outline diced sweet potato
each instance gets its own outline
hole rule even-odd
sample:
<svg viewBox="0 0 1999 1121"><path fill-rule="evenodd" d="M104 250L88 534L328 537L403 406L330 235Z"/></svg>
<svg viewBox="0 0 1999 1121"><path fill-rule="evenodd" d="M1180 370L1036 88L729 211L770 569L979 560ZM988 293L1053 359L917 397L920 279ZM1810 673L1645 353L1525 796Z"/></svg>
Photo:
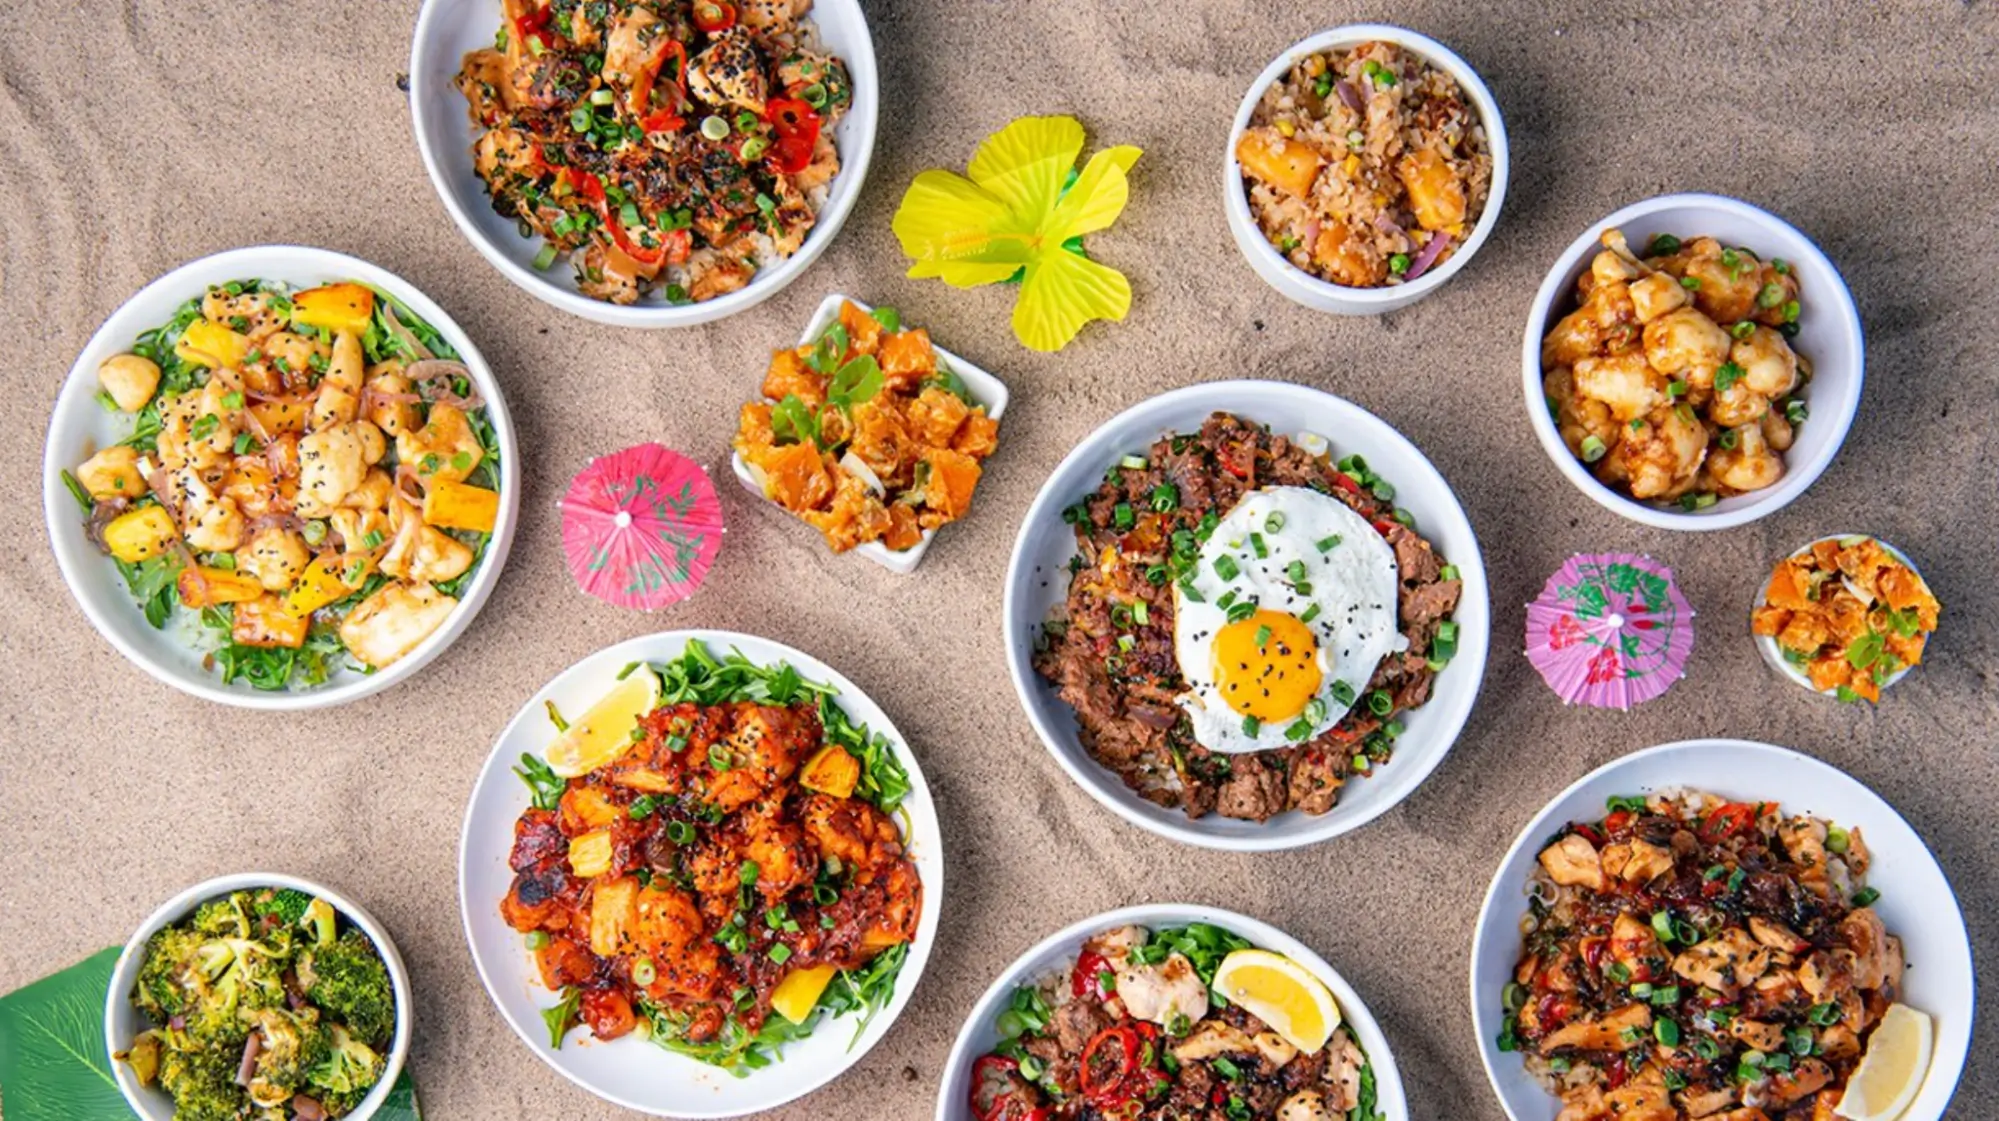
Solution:
<svg viewBox="0 0 1999 1121"><path fill-rule="evenodd" d="M950 448L955 435L969 413L968 407L956 396L940 388L933 386L924 389L909 406L911 425L917 438L927 446L935 448Z"/></svg>
<svg viewBox="0 0 1999 1121"><path fill-rule="evenodd" d="M897 502L888 507L890 525L882 540L886 547L896 552L912 548L922 541L922 532L915 509L906 503Z"/></svg>
<svg viewBox="0 0 1999 1121"><path fill-rule="evenodd" d="M754 450L774 446L775 437L772 427L772 405L760 402L743 404L739 414L739 428L734 444L736 449L748 459Z"/></svg>
<svg viewBox="0 0 1999 1121"><path fill-rule="evenodd" d="M971 411L953 438L951 445L952 449L978 459L986 458L996 450L999 421L985 415L982 406Z"/></svg>
<svg viewBox="0 0 1999 1121"><path fill-rule="evenodd" d="M940 518L937 524L961 518L969 511L974 489L982 473L978 461L965 454L942 448L934 448L924 454L924 462L929 466L929 476L925 485L924 500L926 507Z"/></svg>
<svg viewBox="0 0 1999 1121"><path fill-rule="evenodd" d="M1466 220L1467 202L1464 187L1457 174L1443 154L1433 149L1422 149L1404 157L1398 164L1397 173L1408 192L1411 209L1422 227L1429 230L1444 230Z"/></svg>
<svg viewBox="0 0 1999 1121"><path fill-rule="evenodd" d="M1766 599L1771 606L1798 611L1812 611L1816 605L1807 595L1810 586L1808 569L1797 560L1787 560L1777 566L1766 589Z"/></svg>
<svg viewBox="0 0 1999 1121"><path fill-rule="evenodd" d="M1322 162L1321 158L1312 147L1300 141L1286 139L1273 127L1246 130L1236 149L1237 159L1249 176L1296 197L1303 198L1308 194Z"/></svg>
<svg viewBox="0 0 1999 1121"><path fill-rule="evenodd" d="M762 384L762 394L770 401L781 401L789 395L794 395L807 404L815 407L824 403L827 378L809 367L796 350L780 350L773 355Z"/></svg>
<svg viewBox="0 0 1999 1121"><path fill-rule="evenodd" d="M876 355L883 332L880 322L848 300L842 303L838 321L846 328L849 340L848 356Z"/></svg>
<svg viewBox="0 0 1999 1121"><path fill-rule="evenodd" d="M815 445L807 443L776 446L760 450L753 456L746 457L764 472L763 486L766 496L792 511L812 510L823 506L834 490L834 483Z"/></svg>
<svg viewBox="0 0 1999 1121"><path fill-rule="evenodd" d="M185 606L196 609L231 603L246 603L260 598L264 590L259 580L239 572L202 565L183 567L176 580L178 595Z"/></svg>
<svg viewBox="0 0 1999 1121"><path fill-rule="evenodd" d="M1790 621L1794 613L1790 609L1766 605L1756 608L1752 613L1752 633L1759 636L1774 637L1782 632Z"/></svg>
<svg viewBox="0 0 1999 1121"><path fill-rule="evenodd" d="M883 373L886 386L897 392L906 392L916 387L936 370L935 352L925 329L917 328L886 335L881 341L878 360Z"/></svg>
<svg viewBox="0 0 1999 1121"><path fill-rule="evenodd" d="M291 615L286 611L282 600L274 594L266 594L255 600L237 604L234 610L232 640L239 645L263 647L281 647L296 648L303 645L309 628L309 619Z"/></svg>
<svg viewBox="0 0 1999 1121"><path fill-rule="evenodd" d="M861 480L850 474L842 473L829 510L806 510L801 516L821 532L834 552L844 552L864 543L881 539L890 527L890 516L886 507Z"/></svg>
<svg viewBox="0 0 1999 1121"><path fill-rule="evenodd" d="M1822 691L1829 690L1848 683L1852 675L1852 667L1842 653L1835 652L1824 657L1816 659L1809 664L1808 675L1814 687Z"/></svg>

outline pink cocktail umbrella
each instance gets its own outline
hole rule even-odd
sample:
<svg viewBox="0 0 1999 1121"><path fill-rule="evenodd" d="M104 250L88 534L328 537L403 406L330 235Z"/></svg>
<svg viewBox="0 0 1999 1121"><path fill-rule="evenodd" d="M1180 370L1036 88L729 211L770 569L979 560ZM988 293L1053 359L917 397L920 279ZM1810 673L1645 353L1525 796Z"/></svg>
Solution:
<svg viewBox="0 0 1999 1121"><path fill-rule="evenodd" d="M653 611L688 597L699 586L719 551L724 531L723 512L709 476L697 463L657 443L646 443L591 461L576 477L560 504L563 547L573 576L584 591L617 606Z"/></svg>
<svg viewBox="0 0 1999 1121"><path fill-rule="evenodd" d="M1663 694L1683 673L1693 645L1692 608L1677 587L1670 569L1642 555L1622 553L1575 555L1549 579L1538 598L1527 606L1525 654L1562 701L1623 710Z"/></svg>

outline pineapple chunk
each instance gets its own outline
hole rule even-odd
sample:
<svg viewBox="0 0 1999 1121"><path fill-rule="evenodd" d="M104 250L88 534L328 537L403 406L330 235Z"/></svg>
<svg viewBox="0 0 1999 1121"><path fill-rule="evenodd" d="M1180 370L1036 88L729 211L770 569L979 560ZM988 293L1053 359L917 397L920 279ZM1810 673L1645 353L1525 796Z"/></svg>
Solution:
<svg viewBox="0 0 1999 1121"><path fill-rule="evenodd" d="M440 478L431 485L424 497L422 516L424 523L438 527L491 533L495 526L499 504L499 495L493 491Z"/></svg>
<svg viewBox="0 0 1999 1121"><path fill-rule="evenodd" d="M1271 129L1247 130L1237 145L1236 156L1247 174L1293 196L1302 198L1308 195L1322 162L1318 153L1307 144L1287 139Z"/></svg>
<svg viewBox="0 0 1999 1121"><path fill-rule="evenodd" d="M613 838L609 829L597 829L573 838L569 845L567 856L573 876L580 879L588 879L603 875L609 871L613 857Z"/></svg>
<svg viewBox="0 0 1999 1121"><path fill-rule="evenodd" d="M374 293L364 285L350 282L328 285L297 293L294 297L292 321L294 326L361 333L369 326L374 311Z"/></svg>
<svg viewBox="0 0 1999 1121"><path fill-rule="evenodd" d="M178 530L171 516L161 506L147 506L121 515L106 526L104 533L105 544L113 556L122 561L135 564L167 552L178 538Z"/></svg>
<svg viewBox="0 0 1999 1121"><path fill-rule="evenodd" d="M250 339L226 326L206 319L197 319L190 323L175 344L175 354L183 360L206 367L235 369L241 366L251 347Z"/></svg>

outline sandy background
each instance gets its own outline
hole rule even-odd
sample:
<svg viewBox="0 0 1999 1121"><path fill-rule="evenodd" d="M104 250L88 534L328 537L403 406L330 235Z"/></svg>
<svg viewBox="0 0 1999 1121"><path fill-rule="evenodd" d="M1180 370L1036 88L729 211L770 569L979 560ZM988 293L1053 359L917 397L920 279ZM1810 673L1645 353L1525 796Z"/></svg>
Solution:
<svg viewBox="0 0 1999 1121"><path fill-rule="evenodd" d="M0 370L0 603L1 991L120 941L156 903L199 878L260 865L327 880L364 901L393 931L419 991L413 1069L437 1119L616 1116L528 1057L487 1001L465 951L454 884L459 818L479 764L517 705L553 674L603 644L665 627L713 626L758 632L829 658L882 703L916 747L943 813L951 875L940 945L912 1005L887 1042L837 1085L772 1117L928 1118L934 1083L964 1011L1002 965L1055 926L1121 903L1182 898L1248 910L1305 938L1343 970L1386 1024L1420 1119L1500 1119L1477 1062L1463 982L1471 928L1494 858L1536 808L1583 771L1642 745L1708 733L1774 740L1833 760L1887 796L1930 842L1961 894L1983 969L1999 965L1995 649L1993 408L1999 368L1992 176L1999 132L1999 20L1990 4L1403 3L1399 5L870 0L886 106L873 175L847 228L809 275L754 311L706 328L659 335L596 327L553 311L504 281L457 234L423 175L400 89L413 2L53 4L0 30L0 291L9 340ZM1035 738L1004 681L999 586L1017 521L1055 461L1114 411L1172 386L1238 375L1289 379L1344 394L1401 427L1454 483L1483 541L1494 587L1495 653L1481 702L1455 752L1409 802L1359 833L1302 853L1251 858L1194 853L1120 823L1069 782ZM174 265L228 247L285 240L342 249L396 270L429 293L476 339L506 386L528 460L523 522L505 577L472 631L412 683L336 711L289 718L228 711L155 685L94 634L66 592L40 528L40 448L57 386L91 330L133 291ZM1516 354L1529 298L1555 252L1616 206L1672 189L1713 189L1776 209L1817 239L1850 280L1869 334L1864 408L1842 455L1814 489L1781 515L1725 534L1675 535L1625 522L1576 494L1545 459L1522 416ZM582 597L562 569L553 499L590 455L656 438L719 467L737 403L827 290L889 303L1010 383L1014 401L973 518L945 533L914 578L827 554L808 530L722 486L732 531L701 595L659 617L625 613ZM1423 305L1382 319L1338 320L1290 306L1253 277L1225 234L1214 172L1238 98L1271 55L1315 29L1365 17L1402 21L1450 43L1490 80L1513 133L1516 178L1498 232L1469 269ZM962 165L978 139L1016 114L1074 111L1100 142L1142 144L1131 209L1091 250L1133 278L1134 314L1051 359L1024 352L1006 329L1009 293L906 281L888 223L903 186L923 166ZM1878 533L1912 553L1948 606L1931 658L1879 711L1833 704L1780 684L1756 658L1740 618L1771 557L1813 536L1848 529ZM1692 674L1666 699L1627 716L1564 711L1513 649L1525 601L1572 550L1646 549L1675 566L1703 619ZM1999 1117L1999 1060L1976 1046L1951 1118Z"/></svg>

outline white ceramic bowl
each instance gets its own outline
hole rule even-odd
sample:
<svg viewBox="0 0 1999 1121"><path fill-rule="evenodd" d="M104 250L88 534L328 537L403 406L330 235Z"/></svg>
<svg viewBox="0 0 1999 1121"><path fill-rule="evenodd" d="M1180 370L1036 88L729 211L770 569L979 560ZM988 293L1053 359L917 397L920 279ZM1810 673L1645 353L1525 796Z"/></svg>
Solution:
<svg viewBox="0 0 1999 1121"><path fill-rule="evenodd" d="M1648 526L1681 530L1719 530L1746 524L1781 509L1809 488L1834 459L1858 410L1864 374L1863 331L1849 289L1832 263L1808 237L1781 219L1749 203L1708 193L1658 196L1626 207L1591 226L1562 253L1535 295L1523 338L1523 385L1530 423L1548 455L1569 482L1605 508ZM1799 333L1791 345L1814 364L1812 381L1797 396L1808 405L1809 418L1798 428L1794 445L1784 454L1785 476L1773 487L1721 500L1700 512L1635 500L1600 483L1564 443L1547 406L1540 356L1542 341L1554 323L1575 304L1576 283L1600 248L1600 236L1612 227L1623 231L1629 243L1640 250L1657 234L1667 233L1687 239L1704 234L1789 263L1800 283Z"/></svg>
<svg viewBox="0 0 1999 1121"><path fill-rule="evenodd" d="M1410 1113L1402 1081L1386 1037L1361 998L1336 970L1305 944L1265 922L1238 913L1201 905L1169 903L1128 907L1092 916L1057 931L1021 955L996 978L969 1014L948 1057L940 1084L935 1121L974 1121L969 1106L974 1064L1000 1042L995 1022L1017 988L1070 969L1084 942L1099 932L1124 925L1137 925L1152 930L1198 922L1225 928L1261 948L1280 953L1306 968L1332 991L1343 1018L1375 1070L1380 1114L1388 1121L1407 1121Z"/></svg>
<svg viewBox="0 0 1999 1121"><path fill-rule="evenodd" d="M1502 990L1511 977L1522 946L1518 923L1527 910L1529 884L1540 848L1553 833L1570 822L1600 820L1611 795L1638 795L1678 787L1744 800L1777 799L1786 814L1809 812L1863 831L1874 860L1866 881L1882 893L1875 907L1890 932L1902 938L1909 964L1902 1001L1935 1017L1934 1054L1926 1081L1902 1121L1934 1121L1942 1117L1964 1067L1974 1020L1975 979L1969 942L1956 895L1924 841L1890 805L1851 776L1819 760L1785 748L1745 741L1712 739L1672 743L1639 751L1598 768L1563 791L1525 826L1501 862L1485 898L1474 937L1469 970L1473 1023L1487 1076L1512 1121L1552 1121L1561 1107L1526 1071L1520 1054L1498 1051Z"/></svg>
<svg viewBox="0 0 1999 1121"><path fill-rule="evenodd" d="M727 631L685 630L640 637L600 650L565 670L528 700L498 738L472 792L461 840L459 886L464 925L479 976L505 1019L532 1052L564 1077L607 1102L652 1115L679 1118L728 1118L775 1108L830 1083L865 1056L888 1033L918 985L937 935L944 886L942 841L938 817L918 761L885 713L854 684L816 658L772 640ZM924 887L918 929L890 1001L857 1037L854 1017L823 1021L812 1035L787 1045L776 1063L741 1077L673 1053L633 1035L603 1044L574 1031L559 1050L551 1049L541 1010L555 1003L555 994L544 988L523 937L501 920L499 905L515 878L508 864L517 818L529 805L528 789L512 770L523 752L539 757L556 735L547 716L550 701L567 713L583 712L609 688L621 670L634 661L664 661L679 657L690 640L699 640L718 656L736 649L759 664L789 663L806 679L834 685L839 706L855 721L889 737L906 768L911 790L901 806L908 812L905 840Z"/></svg>
<svg viewBox="0 0 1999 1121"><path fill-rule="evenodd" d="M633 305L616 305L581 295L566 260L544 271L532 267L543 241L520 235L516 222L495 212L483 181L474 173L471 151L476 138L464 96L453 85L465 53L492 45L503 18L497 0L426 0L418 16L411 50L409 98L417 144L430 177L452 219L475 248L510 281L551 306L603 324L650 328L694 326L737 314L776 294L812 264L837 234L857 200L870 165L879 115L879 82L873 45L859 0L816 0L807 14L825 48L845 62L851 76L852 104L833 132L842 165L813 227L799 251L781 262L763 267L744 289L700 303L675 306L654 294Z"/></svg>
<svg viewBox="0 0 1999 1121"><path fill-rule="evenodd" d="M1194 385L1144 401L1105 423L1058 464L1023 520L1007 572L1003 610L1009 671L1032 725L1061 766L1100 803L1143 829L1192 845L1235 851L1265 851L1302 847L1360 827L1406 798L1441 762L1465 724L1479 690L1488 651L1490 619L1487 580L1477 539L1448 483L1413 444L1378 417L1343 399L1303 386L1281 382L1231 381ZM1076 552L1073 529L1061 519L1061 510L1095 489L1110 466L1169 432L1193 432L1217 410L1269 425L1277 433L1313 432L1330 440L1335 458L1357 453L1396 488L1396 505L1413 512L1418 532L1431 541L1445 561L1458 567L1464 589L1454 617L1461 627L1457 655L1436 677L1430 702L1399 717L1407 726L1390 761L1347 783L1335 808L1317 817L1290 810L1262 824L1212 815L1197 820L1145 800L1092 758L1079 740L1075 714L1031 667L1033 640L1041 624L1067 599L1066 563Z"/></svg>
<svg viewBox="0 0 1999 1121"><path fill-rule="evenodd" d="M1008 390L996 377L936 344L933 338L933 346L940 366L960 375L975 402L986 406L987 415L996 420L1001 418L1009 399ZM917 568L936 534L936 530L923 530L921 542L909 549L899 552L891 550L879 542L868 542L853 549L854 553L899 574L909 574ZM851 302L864 311L873 312L870 305L835 292L823 300L799 340L798 346L812 342L831 324L837 320L842 302ZM764 491L739 453L734 453L731 460L734 473L744 488L760 499L765 498ZM803 522L787 511L782 511L784 517L804 527Z"/></svg>
<svg viewBox="0 0 1999 1121"><path fill-rule="evenodd" d="M133 934L115 963L106 997L105 1026L107 1056L125 1050L137 1034L154 1025L130 1001L150 938L165 927L190 917L201 904L237 891L264 888L294 889L324 899L346 920L365 933L385 961L396 1003L395 1027L382 1078L345 1121L364 1121L374 1115L389 1095L406 1061L412 1032L412 995L407 969L382 925L350 899L320 884L278 873L242 873L215 878L188 888L158 908ZM142 1087L128 1065L113 1058L108 1061L118 1087L135 1113L145 1121L172 1121L175 1111L171 1096L157 1086Z"/></svg>
<svg viewBox="0 0 1999 1121"><path fill-rule="evenodd" d="M357 258L322 249L296 246L260 246L226 251L188 263L147 285L109 317L82 349L57 398L44 453L43 498L47 529L62 573L88 620L117 650L157 680L205 700L253 709L299 711L341 704L380 692L417 673L467 630L490 594L508 555L517 519L521 482L519 448L499 383L466 333L426 295L393 273ZM440 627L400 661L371 675L340 668L321 687L283 692L263 692L241 682L223 686L217 674L202 667L203 651L182 640L182 631L170 620L167 630L152 629L132 599L114 562L86 538L83 514L61 478L97 450L129 435L131 424L124 414L109 414L97 402L99 364L109 356L127 351L138 335L167 321L184 301L201 295L208 285L252 277L284 282L298 289L349 278L369 283L391 294L437 330L457 352L485 406L500 450L501 504L492 538L456 610Z"/></svg>
<svg viewBox="0 0 1999 1121"><path fill-rule="evenodd" d="M1822 696L1837 697L1837 690L1819 690L1813 684L1808 674L1800 667L1787 660L1773 636L1753 635L1756 646L1764 661L1781 676L1802 688ZM1803 556L1821 541L1841 541L1869 535L1851 534L1832 534L1816 538L1790 553L1790 557ZM1904 552L1887 542L1874 538L1882 547L1921 578L1921 572ZM1914 666L1905 665L1882 682L1880 688L1886 690L1907 676ZM1759 587L1751 611L1766 604L1767 580Z"/></svg>
<svg viewBox="0 0 1999 1121"><path fill-rule="evenodd" d="M1293 45L1266 67L1252 84L1235 115L1223 161L1223 200L1228 227L1240 251L1258 276L1284 296L1310 309L1345 315L1380 315L1418 302L1458 273L1486 242L1500 217L1510 177L1510 151L1502 114L1486 83L1468 63L1441 43L1411 30L1387 24L1351 24L1320 32ZM1454 78L1482 120L1493 162L1491 188L1484 208L1466 241L1446 262L1409 283L1373 288L1339 286L1297 268L1269 243L1251 212L1236 147L1265 93L1306 55L1357 46L1368 41L1387 41L1425 59Z"/></svg>

